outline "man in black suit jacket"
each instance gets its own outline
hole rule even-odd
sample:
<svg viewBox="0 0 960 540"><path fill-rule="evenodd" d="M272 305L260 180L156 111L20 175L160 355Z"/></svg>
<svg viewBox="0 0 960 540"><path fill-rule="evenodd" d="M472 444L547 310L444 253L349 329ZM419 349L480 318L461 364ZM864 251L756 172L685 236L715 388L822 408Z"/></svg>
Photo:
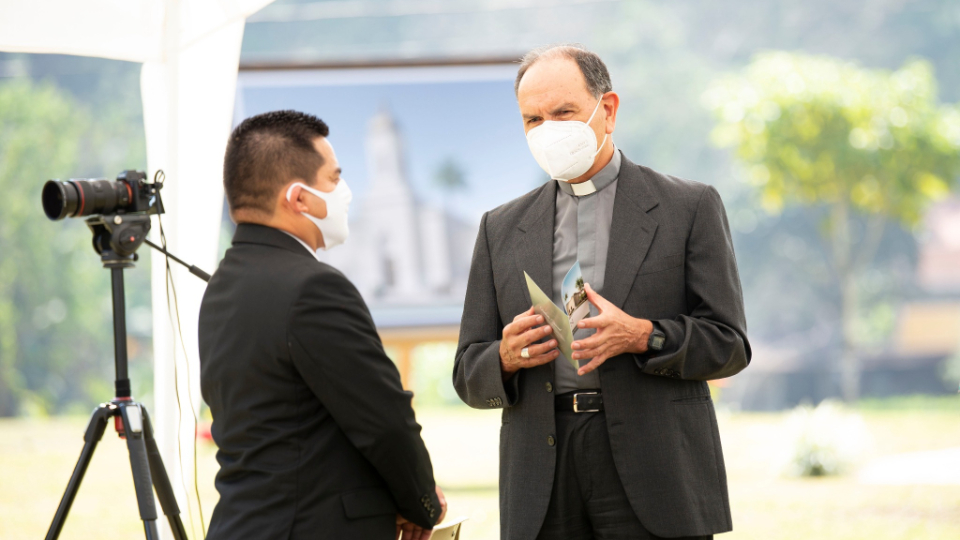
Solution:
<svg viewBox="0 0 960 540"><path fill-rule="evenodd" d="M233 243L209 283L201 307L199 325L202 394L213 415L212 435L219 448L216 485L221 497L213 513L208 539L390 539L403 531L404 537L425 540L446 509L442 493L434 484L431 462L411 406L412 394L403 390L397 369L385 353L365 303L352 283L335 269L317 260L316 250L344 241L349 193L329 141L327 124L312 116L291 111L280 111L248 118L231 134L225 158L224 185L232 217L238 224Z"/></svg>
<svg viewBox="0 0 960 540"><path fill-rule="evenodd" d="M534 157L556 179L483 215L469 277L453 379L461 399L474 408L503 409L500 437L500 507L502 540L706 538L732 529L723 458L714 408L706 381L731 376L748 366L750 355L739 277L723 204L714 187L658 173L629 161L611 142L619 101L600 57L579 47L561 46L532 52L522 61L516 84L521 114ZM557 303L564 301L560 285L568 268L579 260L593 316L578 323L570 359L561 355L544 319L532 309L524 271Z"/></svg>

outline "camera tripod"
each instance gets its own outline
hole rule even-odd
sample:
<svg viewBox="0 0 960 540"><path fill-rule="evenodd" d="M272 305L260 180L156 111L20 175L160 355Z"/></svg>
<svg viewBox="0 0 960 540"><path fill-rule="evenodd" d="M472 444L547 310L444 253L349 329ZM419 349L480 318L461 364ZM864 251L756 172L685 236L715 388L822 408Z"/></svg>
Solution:
<svg viewBox="0 0 960 540"><path fill-rule="evenodd" d="M97 445L101 439L111 418L120 437L125 439L130 459L140 518L143 522L146 540L159 540L157 522L158 516L153 494L154 490L176 540L188 540L173 490L154 437L150 417L145 407L132 399L127 366L127 339L125 317L124 269L133 267L137 257L135 252L144 240L150 225L149 216L114 215L90 218L86 221L94 234L94 247L101 256L103 267L111 271L115 358L115 397L109 402L100 404L94 411L85 432L83 448L46 536L46 540L54 540L58 538ZM208 281L210 277L196 267L190 267L191 272ZM148 241L149 245L169 256L165 250ZM183 261L171 256L176 261L187 266Z"/></svg>

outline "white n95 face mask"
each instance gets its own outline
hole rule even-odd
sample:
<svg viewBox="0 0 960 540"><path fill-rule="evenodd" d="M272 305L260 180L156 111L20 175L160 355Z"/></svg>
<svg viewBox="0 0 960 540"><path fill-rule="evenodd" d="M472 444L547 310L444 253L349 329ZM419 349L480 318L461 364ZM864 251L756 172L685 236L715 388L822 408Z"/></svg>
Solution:
<svg viewBox="0 0 960 540"><path fill-rule="evenodd" d="M348 223L348 212L350 203L352 199L352 193L345 180L341 179L333 191L326 193L315 189L298 182L291 185L286 194L286 198L289 202L294 185L299 187L317 196L325 201L328 215L322 219L305 212L301 214L311 220L323 234L324 245L321 249L328 250L345 242L349 234Z"/></svg>
<svg viewBox="0 0 960 540"><path fill-rule="evenodd" d="M598 146L595 132L589 125L596 113L602 100L600 100L586 123L579 121L545 121L529 131L526 136L531 153L542 169L554 179L567 182L584 174L589 170L607 137L606 133L602 141Z"/></svg>

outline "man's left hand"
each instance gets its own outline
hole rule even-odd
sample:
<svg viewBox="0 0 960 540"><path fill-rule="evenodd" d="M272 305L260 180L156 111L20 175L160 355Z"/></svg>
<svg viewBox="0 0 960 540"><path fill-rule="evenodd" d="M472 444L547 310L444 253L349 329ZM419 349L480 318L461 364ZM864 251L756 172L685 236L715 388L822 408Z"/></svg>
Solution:
<svg viewBox="0 0 960 540"><path fill-rule="evenodd" d="M586 283L585 288L588 300L598 309L599 315L581 320L578 324L578 328L595 328L598 332L587 338L572 343L573 360L592 358L590 362L578 370L578 374L582 376L596 369L608 359L624 353L642 353L646 351L649 337L653 329L652 321L632 317L602 297Z"/></svg>

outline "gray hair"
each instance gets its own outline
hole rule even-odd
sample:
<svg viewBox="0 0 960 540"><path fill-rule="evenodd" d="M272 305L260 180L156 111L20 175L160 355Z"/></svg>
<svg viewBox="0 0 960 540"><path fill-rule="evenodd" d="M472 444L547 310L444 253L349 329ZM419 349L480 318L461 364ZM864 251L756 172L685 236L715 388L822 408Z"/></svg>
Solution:
<svg viewBox="0 0 960 540"><path fill-rule="evenodd" d="M566 57L575 61L578 65L585 79L588 91L596 98L600 98L604 94L612 90L612 83L607 67L597 54L587 50L583 45L575 43L565 43L540 47L532 50L522 57L515 82L515 94L518 93L519 85L524 75L530 67L540 60L546 58Z"/></svg>

